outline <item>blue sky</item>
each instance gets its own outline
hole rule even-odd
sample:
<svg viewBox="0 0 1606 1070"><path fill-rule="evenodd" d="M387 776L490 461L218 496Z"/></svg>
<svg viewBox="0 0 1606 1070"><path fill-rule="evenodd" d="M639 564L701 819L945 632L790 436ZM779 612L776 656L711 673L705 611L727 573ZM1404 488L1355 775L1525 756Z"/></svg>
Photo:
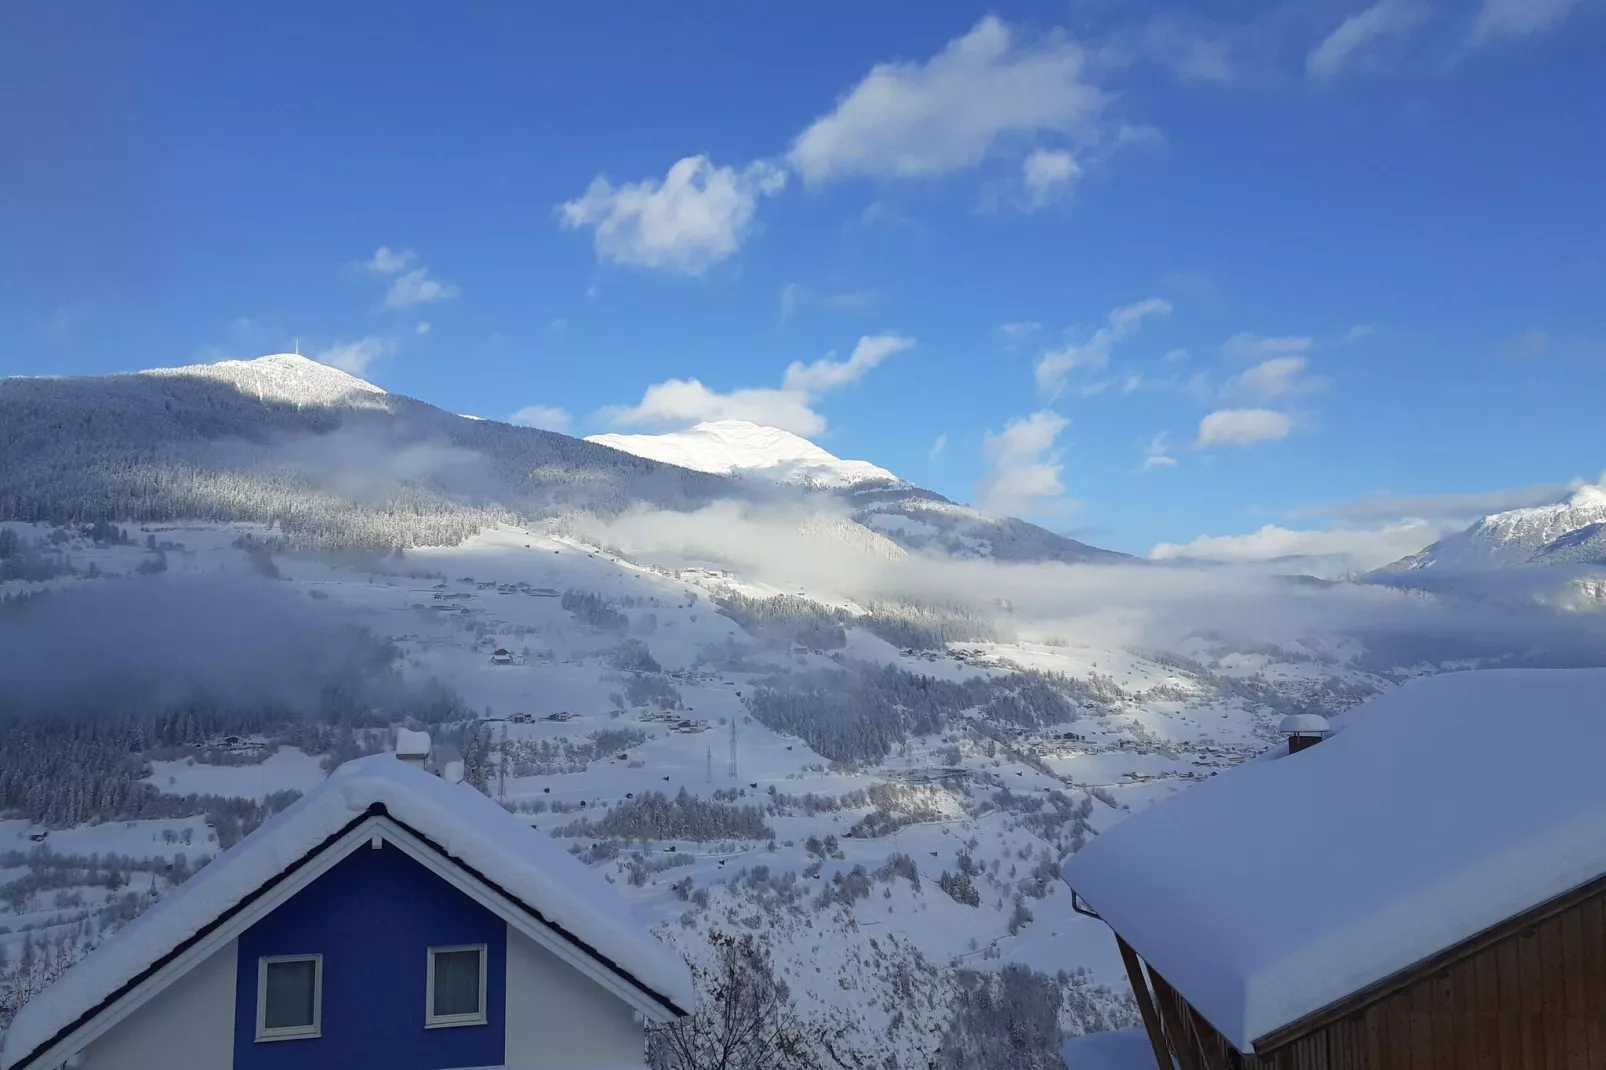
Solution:
<svg viewBox="0 0 1606 1070"><path fill-rule="evenodd" d="M576 433L672 428L717 415L785 423L842 456L863 457L932 488L1135 553L1164 542L1228 560L1316 552L1373 564L1487 508L1532 502L1604 469L1599 399L1606 380L1606 6L1598 0L1397 0L1268 4L943 3L908 5L162 4L12 4L0 18L0 374L90 374L277 352L293 346L453 411L529 419Z"/></svg>

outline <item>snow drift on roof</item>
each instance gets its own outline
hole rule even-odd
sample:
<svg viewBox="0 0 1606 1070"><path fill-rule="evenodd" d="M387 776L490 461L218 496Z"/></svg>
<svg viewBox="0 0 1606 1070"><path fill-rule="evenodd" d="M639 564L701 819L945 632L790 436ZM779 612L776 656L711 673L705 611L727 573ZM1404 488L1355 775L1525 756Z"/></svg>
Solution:
<svg viewBox="0 0 1606 1070"><path fill-rule="evenodd" d="M1414 681L1334 719L1334 735L1298 754L1244 764L1123 821L1064 862L1063 877L1093 909L1240 1050L1249 1053L1253 1041L1606 872L1606 782L1599 765L1606 748L1606 669L1467 671Z"/></svg>
<svg viewBox="0 0 1606 1070"><path fill-rule="evenodd" d="M678 1008L690 1009L694 1001L690 971L678 954L658 941L634 918L613 888L544 834L539 834L469 785L452 784L383 753L346 763L315 789L226 852L67 972L61 980L21 1008L7 1034L0 1066L9 1068L76 1020L376 804L383 805L391 817L432 840L448 854L491 880Z"/></svg>
<svg viewBox="0 0 1606 1070"><path fill-rule="evenodd" d="M395 748L395 753L399 755L427 757L431 751L431 738L427 732L404 729L398 729L396 733Z"/></svg>

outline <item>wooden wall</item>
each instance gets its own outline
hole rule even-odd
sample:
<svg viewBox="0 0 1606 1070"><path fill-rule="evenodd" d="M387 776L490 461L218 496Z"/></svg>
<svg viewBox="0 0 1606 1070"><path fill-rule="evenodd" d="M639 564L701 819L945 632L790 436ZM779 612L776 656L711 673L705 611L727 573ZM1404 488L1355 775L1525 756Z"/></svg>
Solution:
<svg viewBox="0 0 1606 1070"><path fill-rule="evenodd" d="M1137 977L1147 981L1154 1008L1160 1035L1181 1070L1601 1070L1606 1067L1606 881L1528 913L1261 1041L1256 1056L1242 1056L1151 969L1138 969Z"/></svg>

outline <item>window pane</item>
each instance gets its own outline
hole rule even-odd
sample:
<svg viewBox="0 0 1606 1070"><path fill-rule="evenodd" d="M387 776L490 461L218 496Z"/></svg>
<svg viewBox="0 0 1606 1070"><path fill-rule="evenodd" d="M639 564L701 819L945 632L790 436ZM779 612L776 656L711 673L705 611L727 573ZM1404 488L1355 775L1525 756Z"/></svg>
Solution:
<svg viewBox="0 0 1606 1070"><path fill-rule="evenodd" d="M480 1014L481 1010L480 995L480 949L434 953L433 958L434 972L433 1015L440 1016Z"/></svg>
<svg viewBox="0 0 1606 1070"><path fill-rule="evenodd" d="M264 1027L270 1029L293 1027L309 1027L313 1026L316 979L316 961L306 960L267 963L266 971Z"/></svg>

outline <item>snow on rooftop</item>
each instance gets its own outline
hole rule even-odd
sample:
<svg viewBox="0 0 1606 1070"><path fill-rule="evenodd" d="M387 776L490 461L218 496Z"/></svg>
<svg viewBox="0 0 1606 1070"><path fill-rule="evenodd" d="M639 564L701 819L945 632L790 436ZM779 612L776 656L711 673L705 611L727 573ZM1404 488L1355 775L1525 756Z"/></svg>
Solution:
<svg viewBox="0 0 1606 1070"><path fill-rule="evenodd" d="M404 729L397 729L395 751L398 756L417 757L427 757L431 751L431 737L427 732Z"/></svg>
<svg viewBox="0 0 1606 1070"><path fill-rule="evenodd" d="M1330 731L1330 723L1327 718L1319 714L1309 713L1300 713L1284 716L1279 725L1279 731L1285 734L1300 734L1304 735L1325 734Z"/></svg>
<svg viewBox="0 0 1606 1070"><path fill-rule="evenodd" d="M452 784L383 753L345 763L318 787L223 854L68 971L59 981L21 1008L7 1033L0 1067L9 1068L213 921L373 806L380 803L393 818L414 829L627 972L642 985L685 1010L693 1006L691 973L680 955L656 939L631 914L615 890L546 835L536 832L468 784Z"/></svg>
<svg viewBox="0 0 1606 1070"><path fill-rule="evenodd" d="M1171 797L1113 827L1063 863L1066 882L1241 1051L1250 1052L1252 1041L1606 872L1606 782L1599 765L1606 748L1606 669L1463 671L1416 680L1335 718L1333 735L1297 754L1250 762Z"/></svg>

